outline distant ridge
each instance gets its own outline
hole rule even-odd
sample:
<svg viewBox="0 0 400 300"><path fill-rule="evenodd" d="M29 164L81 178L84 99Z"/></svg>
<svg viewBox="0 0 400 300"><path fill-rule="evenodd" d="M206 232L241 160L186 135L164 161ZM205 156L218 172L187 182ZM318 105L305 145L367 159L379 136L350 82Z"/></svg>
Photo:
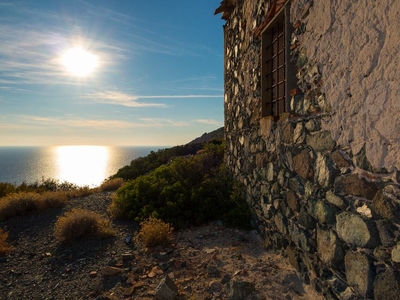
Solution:
<svg viewBox="0 0 400 300"><path fill-rule="evenodd" d="M189 144L205 143L214 140L223 140L224 138L224 127L222 127L220 128L208 133L205 133L201 136L195 139L188 143Z"/></svg>

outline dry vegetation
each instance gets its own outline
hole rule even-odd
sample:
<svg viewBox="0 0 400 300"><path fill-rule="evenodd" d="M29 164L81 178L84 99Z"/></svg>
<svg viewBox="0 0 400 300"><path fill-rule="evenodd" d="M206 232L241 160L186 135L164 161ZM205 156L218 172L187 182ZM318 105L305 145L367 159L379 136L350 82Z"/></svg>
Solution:
<svg viewBox="0 0 400 300"><path fill-rule="evenodd" d="M171 240L173 228L170 224L168 224L161 220L156 218L151 217L145 220L140 223L141 229L138 234L138 239L140 243L147 247L153 247L161 245L161 246L165 246L169 244Z"/></svg>
<svg viewBox="0 0 400 300"><path fill-rule="evenodd" d="M35 211L40 211L49 208L55 207L59 207L63 205L67 199L66 193L61 191L57 192L45 192L41 194L36 193L32 192L25 192L10 194L0 199L0 221L6 220L12 217L24 215L24 214Z"/></svg>
<svg viewBox="0 0 400 300"><path fill-rule="evenodd" d="M105 219L100 215L94 212L82 209L74 209L71 211L66 213L57 220L54 231L56 238L62 242L68 242L85 237L108 237L114 235L114 232L109 221Z"/></svg>
<svg viewBox="0 0 400 300"><path fill-rule="evenodd" d="M0 228L0 256L4 255L11 251L12 250L11 246L7 243L8 233L4 231L4 230Z"/></svg>
<svg viewBox="0 0 400 300"><path fill-rule="evenodd" d="M99 189L103 192L108 191L115 191L122 186L125 182L122 178L113 178L107 180L102 183Z"/></svg>

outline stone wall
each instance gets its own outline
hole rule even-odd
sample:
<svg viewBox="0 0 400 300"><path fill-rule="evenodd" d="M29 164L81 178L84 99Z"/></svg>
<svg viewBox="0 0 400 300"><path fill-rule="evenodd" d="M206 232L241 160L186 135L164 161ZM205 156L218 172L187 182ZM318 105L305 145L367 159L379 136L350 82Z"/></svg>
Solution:
<svg viewBox="0 0 400 300"><path fill-rule="evenodd" d="M400 274L398 270L400 261L400 196L399 179L395 164L382 166L370 163L367 144L356 149L341 141L335 132L342 129L336 121L347 116L341 107L335 104L344 95L326 92L341 78L325 76L327 65L336 62L327 60L318 61L319 55L313 55L313 60L309 59L310 53L314 53L318 43L330 29L326 23L320 35L316 35L315 12L321 13L321 8L315 9L311 0L294 0L289 2L294 33L292 38L291 57L297 68L298 90L294 91L290 103L290 112L283 114L277 122L270 118L261 116L261 87L260 76L261 38L255 34L263 22L270 8L267 0L239 0L224 27L225 35L225 118L226 162L238 179L245 184L247 200L254 213L254 224L263 235L267 246L283 252L305 280L328 299L400 299ZM399 154L390 152L400 146L398 129L392 142L397 144L392 147L374 151L380 155L386 154L394 157ZM340 1L315 1L318 6L329 5L329 12L339 12ZM357 104L364 112L372 109L368 100ZM369 20L368 14L380 13L370 8L360 12ZM347 101L352 102L352 91L357 90L353 82L352 90L348 90ZM393 86L392 93L399 95L400 87L395 91ZM352 68L350 60L343 68ZM363 26L377 27L372 23L367 24ZM371 85L370 95L376 92ZM357 131L350 134L357 139ZM394 109L390 106L381 109L388 110ZM384 1L396 6L393 1ZM348 47L359 47L349 43Z"/></svg>

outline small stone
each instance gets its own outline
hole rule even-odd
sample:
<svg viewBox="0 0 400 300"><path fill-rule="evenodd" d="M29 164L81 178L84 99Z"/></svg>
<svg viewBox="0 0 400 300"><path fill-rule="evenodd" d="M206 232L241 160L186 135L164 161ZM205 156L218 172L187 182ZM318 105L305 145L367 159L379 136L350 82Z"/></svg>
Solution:
<svg viewBox="0 0 400 300"><path fill-rule="evenodd" d="M251 294L256 291L255 290L255 286L253 282L237 281L234 280L230 282L229 287L229 291L228 296L230 300L241 300L245 299Z"/></svg>
<svg viewBox="0 0 400 300"><path fill-rule="evenodd" d="M211 293L219 292L221 291L223 286L222 285L220 282L216 281L211 281L208 286L208 291Z"/></svg>
<svg viewBox="0 0 400 300"><path fill-rule="evenodd" d="M220 272L217 268L213 266L209 266L207 271L208 275L208 276L213 277L218 277L220 276Z"/></svg>
<svg viewBox="0 0 400 300"><path fill-rule="evenodd" d="M216 249L205 249L205 252L208 254L212 254L217 251L216 250Z"/></svg>
<svg viewBox="0 0 400 300"><path fill-rule="evenodd" d="M97 271L91 271L89 275L89 276L93 278L97 276Z"/></svg>
<svg viewBox="0 0 400 300"><path fill-rule="evenodd" d="M134 254L130 253L125 253L121 255L123 256L122 257L123 261L127 261L132 260L135 258Z"/></svg>
<svg viewBox="0 0 400 300"><path fill-rule="evenodd" d="M120 274L123 270L119 268L108 266L103 268L102 268L100 272L101 272L102 275L107 276L111 276L115 275Z"/></svg>
<svg viewBox="0 0 400 300"><path fill-rule="evenodd" d="M368 206L364 204L363 206L359 207L357 207L356 211L363 216L367 218L372 218L372 214L371 210Z"/></svg>
<svg viewBox="0 0 400 300"><path fill-rule="evenodd" d="M124 240L126 244L129 244L130 243L132 239L132 235L127 235Z"/></svg>
<svg viewBox="0 0 400 300"><path fill-rule="evenodd" d="M158 285L155 290L155 298L158 300L173 300L178 294L178 288L168 275L166 277L162 279Z"/></svg>
<svg viewBox="0 0 400 300"><path fill-rule="evenodd" d="M224 285L228 283L231 279L231 276L229 274L225 274L222 278L220 282L221 282L222 285Z"/></svg>
<svg viewBox="0 0 400 300"><path fill-rule="evenodd" d="M134 286L130 286L132 287L125 288L123 292L123 296L127 297L128 296L132 295L132 294L134 291L135 287Z"/></svg>
<svg viewBox="0 0 400 300"><path fill-rule="evenodd" d="M140 288L145 286L146 285L145 282L141 281L140 281L134 284L135 289L136 288Z"/></svg>

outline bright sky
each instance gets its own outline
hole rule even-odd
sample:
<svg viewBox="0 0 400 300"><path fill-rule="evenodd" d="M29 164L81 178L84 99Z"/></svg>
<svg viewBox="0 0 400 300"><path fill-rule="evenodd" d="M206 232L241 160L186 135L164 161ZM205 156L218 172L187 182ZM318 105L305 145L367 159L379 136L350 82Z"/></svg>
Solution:
<svg viewBox="0 0 400 300"><path fill-rule="evenodd" d="M102 0L0 0L0 146L17 145L66 145L70 144L119 145L182 145L203 134L223 126L223 23L219 15L213 16L214 10L220 5L220 0L193 1L189 0L116 1Z"/></svg>

